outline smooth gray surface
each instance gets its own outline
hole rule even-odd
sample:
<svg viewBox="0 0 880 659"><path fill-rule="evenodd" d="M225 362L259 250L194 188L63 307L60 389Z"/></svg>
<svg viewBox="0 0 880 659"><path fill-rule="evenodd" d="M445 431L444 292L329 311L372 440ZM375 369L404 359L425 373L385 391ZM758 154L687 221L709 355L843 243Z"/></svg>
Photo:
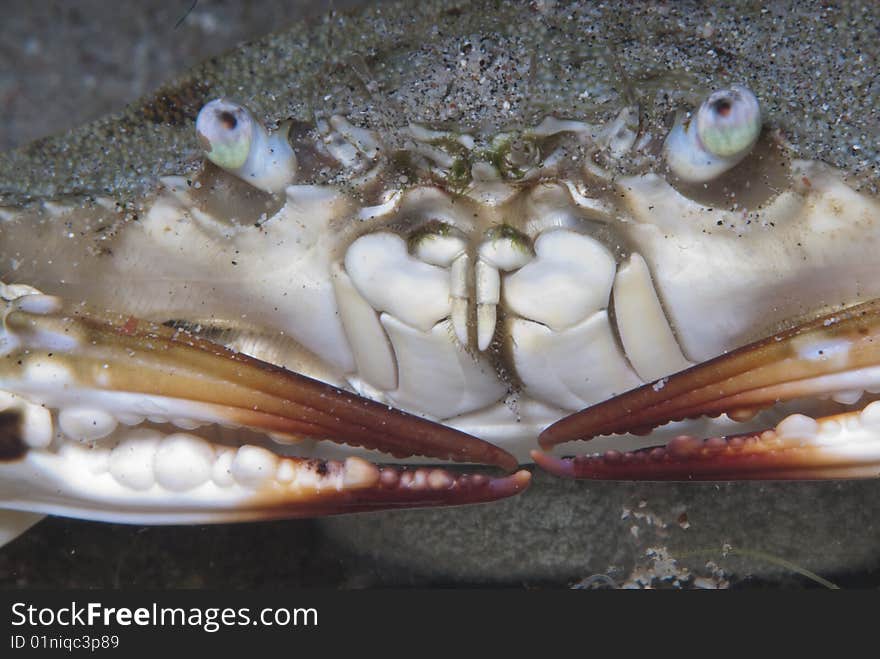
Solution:
<svg viewBox="0 0 880 659"><path fill-rule="evenodd" d="M360 2L350 0L200 0L194 4L191 0L140 0L136 2L116 3L103 0L4 0L0 32L0 108L4 119L0 124L0 152L55 134L117 111L205 59L225 52L241 42L263 36L303 17L333 9L344 9Z"/></svg>

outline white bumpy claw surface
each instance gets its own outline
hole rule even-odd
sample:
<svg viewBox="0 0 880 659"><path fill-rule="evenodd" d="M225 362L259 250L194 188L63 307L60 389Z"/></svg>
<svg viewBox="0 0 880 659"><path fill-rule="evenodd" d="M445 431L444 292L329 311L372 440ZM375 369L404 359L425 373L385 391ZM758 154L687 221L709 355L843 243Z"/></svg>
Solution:
<svg viewBox="0 0 880 659"><path fill-rule="evenodd" d="M109 472L119 484L137 491L143 491L149 489L155 482L155 473L153 467L153 460L159 444L162 439L162 434L155 430L146 428L138 428L126 432L123 439L111 450L109 460Z"/></svg>
<svg viewBox="0 0 880 659"><path fill-rule="evenodd" d="M157 482L163 487L172 491L184 491L196 488L211 479L214 457L214 450L210 443L191 434L178 433L166 437L159 443L154 460L154 466Z"/></svg>
<svg viewBox="0 0 880 659"><path fill-rule="evenodd" d="M114 416L100 409L92 408L71 407L62 409L59 414L58 421L61 430L69 437L75 440L85 442L97 440L109 435L116 429L117 421Z"/></svg>

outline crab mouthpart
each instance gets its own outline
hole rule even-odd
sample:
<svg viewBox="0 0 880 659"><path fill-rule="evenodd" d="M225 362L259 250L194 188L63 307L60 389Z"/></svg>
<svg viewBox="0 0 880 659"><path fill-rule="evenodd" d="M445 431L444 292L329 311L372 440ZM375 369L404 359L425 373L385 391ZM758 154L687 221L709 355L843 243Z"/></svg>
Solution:
<svg viewBox="0 0 880 659"><path fill-rule="evenodd" d="M379 467L355 456L338 463L278 455L261 445L216 443L196 434L161 431L148 422L193 429L203 426L232 427L244 437L267 433L276 443L291 444L305 439L326 440L379 450L397 457L420 456L496 466L510 472L518 464L511 455L488 442L245 355L177 329L131 317L67 308L59 298L33 293L13 297L6 286L0 343L0 472L10 472L0 481L14 484L22 479L41 484L0 493L3 506L111 520L180 523L309 516L397 507L453 505L494 500L517 493L529 485L529 473L522 471L506 477L452 473L444 469Z"/></svg>
<svg viewBox="0 0 880 659"><path fill-rule="evenodd" d="M812 397L834 397L837 401L857 402L864 392L880 393L880 300L873 300L793 328L616 397L565 418L545 429L538 441L545 451L562 442L624 432L645 433L671 421L726 414L735 420L751 418L759 411L782 402ZM582 478L678 480L848 478L880 476L880 402L873 402L862 409L817 419L798 414L787 417L772 430L704 440L687 436L678 437L665 447L649 448L627 453L610 452L571 459L559 459L537 451L532 454L538 464L556 474Z"/></svg>

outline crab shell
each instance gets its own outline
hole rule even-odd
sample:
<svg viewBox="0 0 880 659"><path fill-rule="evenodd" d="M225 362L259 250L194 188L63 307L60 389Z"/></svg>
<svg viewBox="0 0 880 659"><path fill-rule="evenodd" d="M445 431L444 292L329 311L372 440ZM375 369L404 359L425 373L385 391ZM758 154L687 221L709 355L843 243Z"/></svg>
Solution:
<svg viewBox="0 0 880 659"><path fill-rule="evenodd" d="M369 447L390 454L493 464L509 470L530 456L559 474L616 478L836 477L877 475L877 405L826 420L765 413L752 419L754 434L737 423L778 402L824 394L850 405L878 388L875 304L880 282L874 255L880 233L878 203L825 164L792 158L785 145L765 135L761 154L741 165L765 186L733 204L718 191L742 183L742 170L708 193L674 180L658 156L658 116L643 120L631 105L609 115L572 104L565 121L523 111L517 120L472 128L407 115L379 128L338 111L353 104L334 98L289 137L299 163L283 185L250 186L196 158L121 186L122 201L100 194L70 197L77 170L31 186L25 192L51 198L26 202L13 192L3 216L4 352L4 504L12 508L125 521L218 521L489 500L524 490L529 476L460 476L434 466L411 470L371 467L353 452L328 447L322 439ZM597 435L649 431L661 424L706 414L710 420L668 426L652 437L593 440L595 456L566 462L530 450ZM684 433L731 439L678 438L658 452L626 452Z"/></svg>

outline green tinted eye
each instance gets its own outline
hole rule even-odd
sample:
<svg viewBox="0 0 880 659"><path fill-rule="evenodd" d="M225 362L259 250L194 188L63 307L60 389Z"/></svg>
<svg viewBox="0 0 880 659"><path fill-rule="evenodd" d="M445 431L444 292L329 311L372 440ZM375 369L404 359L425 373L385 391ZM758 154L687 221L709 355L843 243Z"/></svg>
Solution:
<svg viewBox="0 0 880 659"><path fill-rule="evenodd" d="M221 99L217 99L206 104L199 113L196 123L197 134L205 150L206 156L219 167L229 170L236 170L242 167L248 159L254 139L254 121L247 109L237 104Z"/></svg>
<svg viewBox="0 0 880 659"><path fill-rule="evenodd" d="M705 150L721 158L733 157L750 150L759 135L761 127L761 114L757 99L751 91L744 87L735 85L729 89L715 92L702 104L697 113L696 120L697 135Z"/></svg>

